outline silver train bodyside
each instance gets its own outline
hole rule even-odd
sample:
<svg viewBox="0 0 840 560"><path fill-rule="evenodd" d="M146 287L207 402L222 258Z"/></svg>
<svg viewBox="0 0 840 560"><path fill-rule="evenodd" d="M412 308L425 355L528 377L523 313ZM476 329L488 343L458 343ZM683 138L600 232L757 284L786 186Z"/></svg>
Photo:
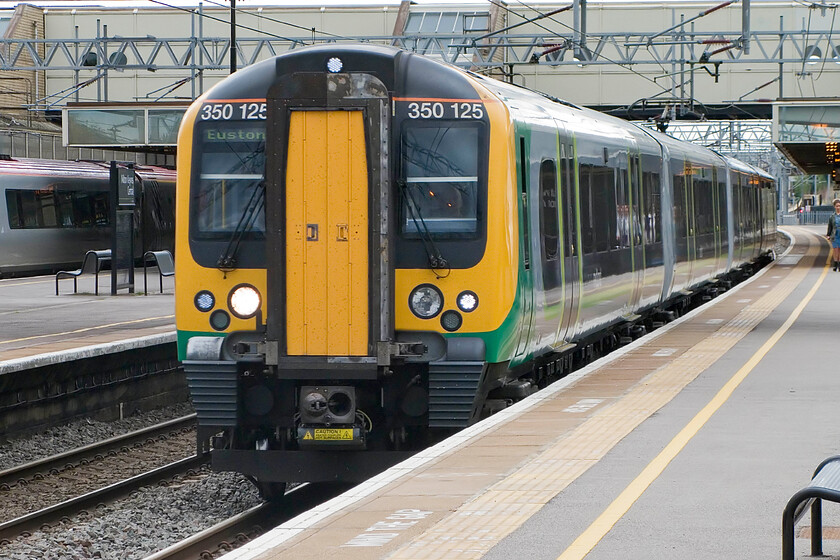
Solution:
<svg viewBox="0 0 840 560"><path fill-rule="evenodd" d="M0 159L0 277L24 276L79 267L86 250L109 248L111 243L110 192L110 172L107 162L68 161L21 158ZM135 166L139 198L135 219L135 257L140 259L146 250L174 249L175 171L153 166Z"/></svg>

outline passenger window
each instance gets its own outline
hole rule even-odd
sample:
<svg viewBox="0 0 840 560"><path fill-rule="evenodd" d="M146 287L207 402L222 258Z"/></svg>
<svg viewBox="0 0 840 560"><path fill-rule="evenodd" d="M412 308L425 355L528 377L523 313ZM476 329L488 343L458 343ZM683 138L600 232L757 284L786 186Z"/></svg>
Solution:
<svg viewBox="0 0 840 560"><path fill-rule="evenodd" d="M607 251L617 244L615 182L614 169L604 166L597 166L583 163L580 167L581 221L584 253L600 252Z"/></svg>
<svg viewBox="0 0 840 560"><path fill-rule="evenodd" d="M540 168L540 228L544 262L558 260L559 252L559 227L557 185L557 173L555 161L546 159L542 161Z"/></svg>

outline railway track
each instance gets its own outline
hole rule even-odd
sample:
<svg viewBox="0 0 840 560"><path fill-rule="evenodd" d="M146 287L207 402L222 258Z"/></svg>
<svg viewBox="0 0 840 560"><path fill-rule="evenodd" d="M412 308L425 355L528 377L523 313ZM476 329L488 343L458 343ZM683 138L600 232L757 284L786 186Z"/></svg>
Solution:
<svg viewBox="0 0 840 560"><path fill-rule="evenodd" d="M326 484L310 484L306 483L289 490L281 501L275 503L265 502L145 558L145 560L210 560L241 546L268 530L333 497L348 489L352 485Z"/></svg>
<svg viewBox="0 0 840 560"><path fill-rule="evenodd" d="M8 490L18 484L25 484L27 480L42 477L46 473L53 474L65 469L70 465L79 465L132 446L141 445L164 435L176 432L195 429L196 414L190 414L138 430L38 460L0 471L0 492Z"/></svg>
<svg viewBox="0 0 840 560"><path fill-rule="evenodd" d="M73 490L74 484L86 478L85 469L108 468L107 458L120 462L126 461L123 454L146 447L150 448L171 438L193 437L195 415L187 416L59 454L0 472L0 494L8 511L21 511L33 498L48 502L51 496L31 487L48 488L55 486L55 496L61 496L61 484ZM196 455L184 458L182 452L179 459L151 469L142 466L142 473L113 482L81 494L17 516L0 524L0 543L51 524L66 517L70 517L80 512L120 498L139 488L165 480L177 474L199 468L209 461L209 455ZM177 446L175 451L168 449L162 454L156 451L154 459L158 460L167 453L177 453ZM143 464L144 460L138 459L138 464Z"/></svg>
<svg viewBox="0 0 840 560"><path fill-rule="evenodd" d="M209 461L209 453L186 458L131 478L45 508L0 524L0 545L20 535L40 529L89 509L97 507L101 504L114 501L146 486L157 483L189 470L196 469Z"/></svg>

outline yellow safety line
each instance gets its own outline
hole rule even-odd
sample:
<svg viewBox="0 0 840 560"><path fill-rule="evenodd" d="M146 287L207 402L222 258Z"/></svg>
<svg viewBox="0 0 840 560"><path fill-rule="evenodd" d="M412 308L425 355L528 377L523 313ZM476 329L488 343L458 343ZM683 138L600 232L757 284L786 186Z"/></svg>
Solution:
<svg viewBox="0 0 840 560"><path fill-rule="evenodd" d="M37 284L44 284L48 283L52 284L52 280L35 280L23 282L10 283L4 282L0 282L0 287L4 288L9 287L15 287L24 285Z"/></svg>
<svg viewBox="0 0 840 560"><path fill-rule="evenodd" d="M829 271L827 262L818 280L780 328L770 337L742 368L738 370L715 396L645 468L606 509L558 558L558 560L583 559L604 537L687 444L730 397L743 381L790 328L819 289Z"/></svg>
<svg viewBox="0 0 840 560"><path fill-rule="evenodd" d="M11 340L0 341L0 344L6 344L27 341L37 339L76 334L96 330L140 323L150 321L174 318L174 314L171 315L141 319L91 327L71 331L39 335Z"/></svg>

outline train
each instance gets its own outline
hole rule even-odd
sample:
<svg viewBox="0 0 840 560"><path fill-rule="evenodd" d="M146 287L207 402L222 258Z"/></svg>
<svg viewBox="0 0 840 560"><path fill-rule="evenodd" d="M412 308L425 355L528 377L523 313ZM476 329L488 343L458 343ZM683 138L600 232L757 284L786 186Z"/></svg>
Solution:
<svg viewBox="0 0 840 560"><path fill-rule="evenodd" d="M280 496L287 482L359 481L401 460L429 441L469 425L561 377L579 362L622 344L677 316L689 303L725 291L735 279L772 258L776 232L775 182L769 173L704 148L533 91L394 48L364 44L334 44L297 49L234 73L197 99L185 114L178 137L176 247L176 320L179 356L184 366L204 448L210 448L213 469L242 472L269 498Z"/></svg>
<svg viewBox="0 0 840 560"><path fill-rule="evenodd" d="M112 229L110 191L109 162L52 160L29 158L16 158L0 154L0 245L2 249L0 260L0 278L31 275L78 268L87 250L110 248ZM174 249L175 225L175 171L164 167L135 165L137 205L135 211L135 257L139 259L148 250Z"/></svg>

